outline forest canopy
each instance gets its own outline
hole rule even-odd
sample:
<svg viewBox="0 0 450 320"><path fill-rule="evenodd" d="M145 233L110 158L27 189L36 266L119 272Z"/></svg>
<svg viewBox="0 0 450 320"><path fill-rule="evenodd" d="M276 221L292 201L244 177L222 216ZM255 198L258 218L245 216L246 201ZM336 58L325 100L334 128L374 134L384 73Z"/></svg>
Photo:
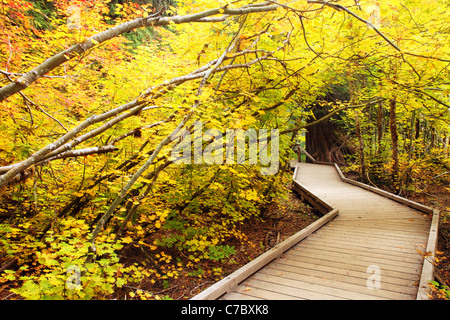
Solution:
<svg viewBox="0 0 450 320"><path fill-rule="evenodd" d="M229 261L237 249L227 243L231 239L244 244L249 241L240 228L245 221L266 219L269 206L278 198L286 197L290 161L297 159L296 146L300 145L318 160L336 162L346 171L356 173L361 181L404 195L425 193L432 183L448 187L450 174L449 146L450 128L450 2L443 0L370 1L358 0L325 1L321 0L279 1L73 0L2 0L0 10L0 284L18 297L30 299L105 299L125 286L145 281L169 284L181 276L199 278L210 261ZM224 146L226 131L267 132L266 155L277 156L277 172L263 174L269 165L260 149L255 160L248 151L241 162L233 157L230 162L212 146ZM213 160L196 162L175 157L183 140L183 150L210 150ZM132 263L123 256L142 255L146 262ZM213 275L223 276L221 268L213 267ZM203 141L185 139L198 133ZM250 146L252 137L244 138L244 145Z"/></svg>

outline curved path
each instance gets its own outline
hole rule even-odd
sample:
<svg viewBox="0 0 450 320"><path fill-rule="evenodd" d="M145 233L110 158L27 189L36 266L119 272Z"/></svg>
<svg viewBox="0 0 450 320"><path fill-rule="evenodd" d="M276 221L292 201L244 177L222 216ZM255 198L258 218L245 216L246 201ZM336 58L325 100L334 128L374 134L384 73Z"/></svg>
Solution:
<svg viewBox="0 0 450 320"><path fill-rule="evenodd" d="M438 212L429 208L366 185L344 178L338 167L334 165L295 163L294 188L325 214L321 219L196 296L192 299L346 299L426 299L428 289L427 282L433 278L433 267L430 261L434 254L437 236Z"/></svg>

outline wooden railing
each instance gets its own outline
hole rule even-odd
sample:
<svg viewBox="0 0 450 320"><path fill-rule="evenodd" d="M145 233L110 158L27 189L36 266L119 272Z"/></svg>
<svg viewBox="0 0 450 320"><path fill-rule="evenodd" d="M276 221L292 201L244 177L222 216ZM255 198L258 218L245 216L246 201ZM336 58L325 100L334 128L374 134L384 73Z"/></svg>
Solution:
<svg viewBox="0 0 450 320"><path fill-rule="evenodd" d="M242 282L272 261L279 257L298 243L309 236L323 226L336 217L339 213L338 209L333 209L330 205L316 196L310 191L295 180L298 168L296 167L293 174L294 186L296 185L298 189L297 189L308 193L310 199L321 203L324 215L314 222L287 239L283 241L242 267L213 285L192 298L191 300L211 300L220 298L223 295L233 290Z"/></svg>
<svg viewBox="0 0 450 320"><path fill-rule="evenodd" d="M362 188L370 191L425 213L431 216L431 222L425 256L418 289L417 300L424 300L429 299L430 291L429 282L434 280L434 267L438 236L439 220L440 215L439 210L434 209L391 193L345 177L338 165L335 163L316 161L307 151L300 146L298 146L298 159L300 163L301 161L300 153L304 153L312 162L314 164L331 165L335 167L342 181ZM310 203L320 208L321 204ZM295 174L294 176L294 182L295 180Z"/></svg>

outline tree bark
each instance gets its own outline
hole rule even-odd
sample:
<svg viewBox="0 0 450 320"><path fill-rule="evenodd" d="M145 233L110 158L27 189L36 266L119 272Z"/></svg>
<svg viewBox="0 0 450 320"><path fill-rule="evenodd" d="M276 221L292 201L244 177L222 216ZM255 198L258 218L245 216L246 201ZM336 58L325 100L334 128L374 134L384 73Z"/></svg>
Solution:
<svg viewBox="0 0 450 320"><path fill-rule="evenodd" d="M399 160L398 137L397 125L396 114L396 108L397 104L395 98L390 101L390 119L389 124L391 136L392 146L392 156L393 160L392 173L392 177L394 184L398 188L399 168Z"/></svg>
<svg viewBox="0 0 450 320"><path fill-rule="evenodd" d="M378 133L377 140L377 155L379 156L381 155L382 147L382 141L384 128L383 127L383 104L381 101L378 105L377 120L377 135Z"/></svg>
<svg viewBox="0 0 450 320"><path fill-rule="evenodd" d="M345 161L345 155L354 153L355 149L350 146L346 145L347 141L345 131L334 122L329 119L339 120L340 116L336 114L317 123L315 119L320 119L330 113L327 107L318 103L312 107L314 116L307 120L307 123L314 123L314 125L308 126L305 137L306 137L306 151L314 157L318 161L344 163ZM348 101L350 97L342 89L327 94L322 100L325 102ZM308 163L311 160L307 159Z"/></svg>
<svg viewBox="0 0 450 320"><path fill-rule="evenodd" d="M85 141L107 130L118 123L129 117L139 114L148 103L147 99L151 98L155 99L162 96L184 82L202 78L201 88L206 80L214 73L230 69L249 68L253 65L269 58L275 52L283 49L289 42L290 32L282 46L278 47L276 51L269 52L264 55L244 64L227 65L220 67L219 66L223 61L229 59L229 57L223 56L210 62L205 66L185 76L178 77L154 87L149 88L136 99L130 102L108 111L100 115L93 115L60 138L56 141L36 152L27 159L21 162L15 164L4 174L0 176L0 188L8 184L17 175L36 163L50 157L56 156L61 153L69 150L80 143ZM110 119L108 118L113 118L99 127L76 138L79 134L91 125ZM130 111L127 113L123 112Z"/></svg>
<svg viewBox="0 0 450 320"><path fill-rule="evenodd" d="M358 112L355 116L355 122L356 132L358 140L359 148L360 168L361 168L360 173L360 178L363 183L367 183L367 172L365 156L365 148L364 139L362 133L361 126Z"/></svg>
<svg viewBox="0 0 450 320"><path fill-rule="evenodd" d="M217 21L206 18L220 14L225 16L230 15L243 15L258 12L265 12L277 10L280 6L268 3L264 3L266 5L249 5L237 9L219 8L208 10L198 13L181 16L161 17L160 13L144 18L139 18L119 25L99 33L87 39L83 42L75 45L47 59L42 63L15 81L1 88L0 89L0 102L26 88L38 79L45 75L59 66L68 61L83 54L97 45L137 28L146 27L165 26L171 23L177 24L195 22L212 22Z"/></svg>

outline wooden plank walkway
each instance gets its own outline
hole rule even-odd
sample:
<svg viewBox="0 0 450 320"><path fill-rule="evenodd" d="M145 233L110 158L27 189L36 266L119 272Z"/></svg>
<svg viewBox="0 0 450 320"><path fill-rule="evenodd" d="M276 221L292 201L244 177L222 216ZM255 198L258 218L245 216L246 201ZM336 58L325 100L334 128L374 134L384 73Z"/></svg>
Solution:
<svg viewBox="0 0 450 320"><path fill-rule="evenodd" d="M360 184L346 180L337 166L305 163L297 163L294 178L295 189L316 204L318 208L326 214L317 225L305 230L288 244L274 249L232 274L198 295L192 299L282 299L286 300L299 299L409 299L426 298L427 284L433 273L431 264L420 254L431 250L433 255L436 242L438 213L429 208ZM432 212L433 222L429 217Z"/></svg>

